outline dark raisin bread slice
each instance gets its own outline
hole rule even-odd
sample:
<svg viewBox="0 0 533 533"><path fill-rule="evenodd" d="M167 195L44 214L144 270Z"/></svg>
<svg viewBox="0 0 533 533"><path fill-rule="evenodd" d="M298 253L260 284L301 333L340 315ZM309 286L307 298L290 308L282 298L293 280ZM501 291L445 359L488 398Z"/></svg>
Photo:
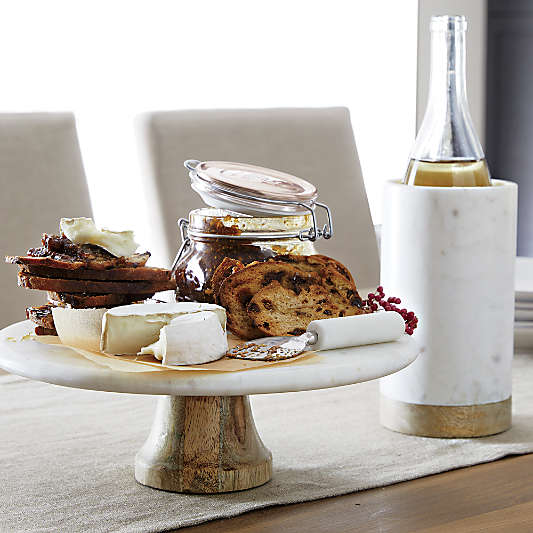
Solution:
<svg viewBox="0 0 533 533"><path fill-rule="evenodd" d="M72 279L102 281L165 281L170 280L171 276L170 270L162 268L145 266L125 268L112 268L104 270L94 269L73 269L57 268L35 265L22 265L21 269L25 274L51 278Z"/></svg>
<svg viewBox="0 0 533 533"><path fill-rule="evenodd" d="M227 257L226 256L222 262L219 265L214 272L210 282L211 286L210 291L213 296L215 303L218 303L218 294L221 286L225 279L234 273L244 268L244 265L241 261Z"/></svg>
<svg viewBox="0 0 533 533"><path fill-rule="evenodd" d="M134 303L140 303L152 297L154 293L144 294L80 294L49 291L48 298L51 303L57 306L77 308L89 308L112 307Z"/></svg>
<svg viewBox="0 0 533 533"><path fill-rule="evenodd" d="M132 268L141 267L145 265L150 256L149 252L132 254L128 257L116 257L98 246L86 244L80 245L73 243L63 236L43 234L41 247L29 249L26 256L6 256L5 261L10 263L64 269L79 269L84 268L98 270L103 270L113 268Z"/></svg>
<svg viewBox="0 0 533 533"><path fill-rule="evenodd" d="M26 317L30 320L36 325L46 329L55 329L52 313L53 304L48 303L40 306L26 308Z"/></svg>
<svg viewBox="0 0 533 533"><path fill-rule="evenodd" d="M270 261L284 262L294 264L300 268L307 271L320 271L325 267L330 267L337 271L353 284L355 283L351 274L347 268L340 262L334 259L324 255L318 254L307 256L288 254L284 255L278 255L267 260Z"/></svg>
<svg viewBox="0 0 533 533"><path fill-rule="evenodd" d="M363 312L363 303L361 298L359 295L355 284L349 281L335 268L331 266L327 266L321 270L322 286L327 290L332 301L337 305L342 305L338 302L343 302L343 305L345 305L356 308Z"/></svg>
<svg viewBox="0 0 533 533"><path fill-rule="evenodd" d="M41 326L36 326L35 329L35 334L39 336L57 336L57 332L54 328L48 329L50 328L45 328Z"/></svg>
<svg viewBox="0 0 533 533"><path fill-rule="evenodd" d="M177 288L174 280L152 281L98 281L66 279L51 278L29 275L25 271L20 271L18 275L18 285L25 288L58 292L100 294L108 293L121 294L129 294L154 293L173 289Z"/></svg>
<svg viewBox="0 0 533 533"><path fill-rule="evenodd" d="M304 288L299 293L281 286L278 282L274 281L256 293L248 305L247 310L255 326L267 336L300 335L304 332L311 321L315 320L355 315L366 312L358 306L351 304L349 300L341 295L342 289L339 285L335 285L337 292L332 294L330 284L312 285ZM333 281L332 277L327 278Z"/></svg>
<svg viewBox="0 0 533 533"><path fill-rule="evenodd" d="M297 295L293 290L285 288L278 281L274 281L257 292L248 305L247 310L255 325L266 336L300 335L305 332L309 322L319 318L327 318L340 315L340 309L331 303L327 291L319 285L312 285L305 287Z"/></svg>
<svg viewBox="0 0 533 533"><path fill-rule="evenodd" d="M247 311L247 307L254 295L273 281L276 281L286 288L291 288L295 293L299 293L303 288L313 284L320 284L320 276L315 272L307 272L292 264L271 261L252 264L232 274L223 281L218 293L219 304L226 308L228 329L240 338L248 340L264 336L263 332L255 326Z"/></svg>

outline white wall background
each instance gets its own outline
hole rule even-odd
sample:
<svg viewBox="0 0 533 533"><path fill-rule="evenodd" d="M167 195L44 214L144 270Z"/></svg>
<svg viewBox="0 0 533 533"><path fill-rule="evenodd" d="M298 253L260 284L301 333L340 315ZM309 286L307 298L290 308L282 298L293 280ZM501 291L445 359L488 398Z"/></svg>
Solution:
<svg viewBox="0 0 533 533"><path fill-rule="evenodd" d="M417 18L417 0L345 1L265 0L261 2L241 0L152 1L96 0L89 2L66 0L4 2L0 22L0 47L2 51L1 100L2 111L69 110L76 112L82 150L97 222L113 228L133 227L142 242L147 217L143 206L132 118L139 112L157 109L347 105L350 111L375 224L381 220L381 190L384 180L403 176L415 130Z"/></svg>

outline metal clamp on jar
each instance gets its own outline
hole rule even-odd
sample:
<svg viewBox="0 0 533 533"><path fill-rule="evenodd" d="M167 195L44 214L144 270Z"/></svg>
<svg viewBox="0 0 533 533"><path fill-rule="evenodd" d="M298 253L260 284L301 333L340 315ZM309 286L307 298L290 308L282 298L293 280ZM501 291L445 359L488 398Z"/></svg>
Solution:
<svg viewBox="0 0 533 533"><path fill-rule="evenodd" d="M187 160L184 164L188 170L192 188L198 193L209 207L191 211L188 219L178 219L182 241L172 267L177 283L177 300L184 301L215 302L211 280L216 269L226 257L247 264L281 254L311 255L316 253L314 242L320 238L329 239L333 234L332 214L328 206L317 201L318 194L315 186L300 178L279 171L246 164L228 162ZM325 211L327 221L322 227L317 220L317 206Z"/></svg>

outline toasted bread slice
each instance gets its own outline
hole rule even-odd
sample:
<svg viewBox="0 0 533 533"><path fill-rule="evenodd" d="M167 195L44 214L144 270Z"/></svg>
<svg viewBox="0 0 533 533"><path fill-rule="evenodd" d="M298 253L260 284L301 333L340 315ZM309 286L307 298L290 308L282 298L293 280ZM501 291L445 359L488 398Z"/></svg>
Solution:
<svg viewBox="0 0 533 533"><path fill-rule="evenodd" d="M151 255L147 252L143 254L134 254L127 258L118 258L114 257L104 260L86 260L84 261L59 254L52 254L48 256L6 256L4 260L8 263L23 265L46 267L57 269L74 270L81 269L104 270L115 268L135 268L144 266Z"/></svg>
<svg viewBox="0 0 533 533"><path fill-rule="evenodd" d="M339 315L340 310L329 302L327 291L319 285L311 285L305 288L298 294L291 290L283 287L278 281L274 281L257 292L251 300L247 307L248 314L252 319L256 327L262 331L265 336L299 335L305 332L309 323L318 318L327 318Z"/></svg>
<svg viewBox="0 0 533 533"><path fill-rule="evenodd" d="M340 317L365 313L360 307L355 306L338 294L333 295L326 286L318 285L312 285L305 287L298 293L280 285L276 280L257 292L248 305L247 310L255 325L259 329L267 336L299 335L305 332L307 327L311 321L320 319Z"/></svg>
<svg viewBox="0 0 533 533"><path fill-rule="evenodd" d="M355 284L347 280L344 275L340 273L337 269L331 266L326 266L321 272L322 282L322 286L328 291L333 302L339 305L339 301L345 302L346 304L363 310L364 306Z"/></svg>
<svg viewBox="0 0 533 533"><path fill-rule="evenodd" d="M311 320L364 313L364 306L351 275L344 265L333 259L322 255L303 256L281 255L278 260L272 258L260 263L251 264L240 270L231 274L224 279L218 291L218 302L226 308L228 315L228 328L241 338L252 339L267 335L280 335L302 330L302 323L306 327ZM268 309L261 305L261 295L264 289L271 300L277 291L281 294L277 309L276 327L272 327L268 317ZM298 307L307 298L299 296L304 292L313 294L303 306L314 305L313 309L300 310L302 314L290 311L288 306ZM252 300L256 305L250 307ZM278 284L270 285L274 280ZM285 319L281 316L286 312Z"/></svg>
<svg viewBox="0 0 533 533"><path fill-rule="evenodd" d="M210 291L213 296L215 303L218 303L218 293L222 284L227 277L236 272L243 269L244 265L241 261L237 260L227 257L226 256L222 262L219 265L215 271L211 279L211 287Z"/></svg>
<svg viewBox="0 0 533 533"><path fill-rule="evenodd" d="M9 263L21 264L64 269L75 269L84 268L98 270L113 268L141 267L145 265L150 256L149 251L142 254L133 254L127 257L116 257L98 246L86 244L78 245L63 236L43 234L41 247L29 249L26 256L8 256L4 259Z"/></svg>
<svg viewBox="0 0 533 533"><path fill-rule="evenodd" d="M98 281L166 281L170 280L171 274L170 270L156 267L146 267L114 268L105 270L85 269L78 269L72 270L61 268L54 268L36 265L23 265L21 269L24 273L41 277L65 279L91 280Z"/></svg>
<svg viewBox="0 0 533 533"><path fill-rule="evenodd" d="M33 307L28 307L26 310L26 314L27 318L33 322L33 323L46 329L55 329L52 313L53 304L48 303L41 306Z"/></svg>
<svg viewBox="0 0 533 533"><path fill-rule="evenodd" d="M43 336L48 335L57 336L57 332L54 327L52 329L41 327L43 326L36 326L35 329L35 334L39 336Z"/></svg>
<svg viewBox="0 0 533 533"><path fill-rule="evenodd" d="M141 302L152 297L153 293L147 294L83 294L61 293L49 291L48 296L50 302L57 306L77 308L89 308L112 307L134 303Z"/></svg>
<svg viewBox="0 0 533 533"><path fill-rule="evenodd" d="M255 294L273 281L278 281L281 285L298 292L305 286L313 284L320 284L320 276L315 272L307 272L294 265L281 262L268 261L261 263L252 264L232 274L223 281L218 292L219 303L226 308L228 315L228 328L236 335L243 339L252 339L264 336L263 332L255 326L247 311L247 306Z"/></svg>
<svg viewBox="0 0 533 533"><path fill-rule="evenodd" d="M288 254L283 255L278 255L273 258L268 259L268 261L284 262L297 265L299 267L307 271L321 271L321 269L328 266L336 270L354 285L355 283L352 276L348 269L341 263L337 260L324 255L318 254L307 256Z"/></svg>
<svg viewBox="0 0 533 533"><path fill-rule="evenodd" d="M354 281L349 271L341 263L334 259L326 256L317 254L309 256L283 255L277 256L280 260L275 263L283 262L294 265L307 272L314 272L318 274L321 280L321 284L328 290L331 295L344 298L353 306L363 308L362 300L359 295ZM271 258L267 261L274 261Z"/></svg>
<svg viewBox="0 0 533 533"><path fill-rule="evenodd" d="M134 294L149 293L153 294L157 292L169 290L177 288L174 280L158 281L97 281L83 280L63 279L34 276L21 271L18 275L18 285L30 289L44 290L58 292L77 293L100 294L108 293L115 294Z"/></svg>

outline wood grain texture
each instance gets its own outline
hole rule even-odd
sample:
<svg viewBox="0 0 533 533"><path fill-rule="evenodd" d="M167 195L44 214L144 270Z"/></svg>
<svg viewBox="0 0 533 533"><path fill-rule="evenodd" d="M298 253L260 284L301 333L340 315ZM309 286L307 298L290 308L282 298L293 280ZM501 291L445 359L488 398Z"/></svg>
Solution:
<svg viewBox="0 0 533 533"><path fill-rule="evenodd" d="M256 430L247 396L217 397L178 397L166 396L159 399L155 417L150 434L135 459L135 478L142 484L169 491L200 493L215 493L242 490L261 485L270 480L272 473L272 456L263 444Z"/></svg>
<svg viewBox="0 0 533 533"><path fill-rule="evenodd" d="M381 395L380 400L380 421L383 426L397 432L419 436L445 438L464 438L488 436L508 430L511 426L512 418L512 398L503 401L485 404L458 406L446 406L414 404L393 400Z"/></svg>
<svg viewBox="0 0 533 533"><path fill-rule="evenodd" d="M493 533L510 532L517 533L533 531L533 485L530 480L533 467L533 455L525 455L443 473L389 486L318 501L270 508L245 514L231 519L218 520L178 531L190 533L298 533L310 531L317 533L341 532L346 533L429 533L451 532L456 533Z"/></svg>

